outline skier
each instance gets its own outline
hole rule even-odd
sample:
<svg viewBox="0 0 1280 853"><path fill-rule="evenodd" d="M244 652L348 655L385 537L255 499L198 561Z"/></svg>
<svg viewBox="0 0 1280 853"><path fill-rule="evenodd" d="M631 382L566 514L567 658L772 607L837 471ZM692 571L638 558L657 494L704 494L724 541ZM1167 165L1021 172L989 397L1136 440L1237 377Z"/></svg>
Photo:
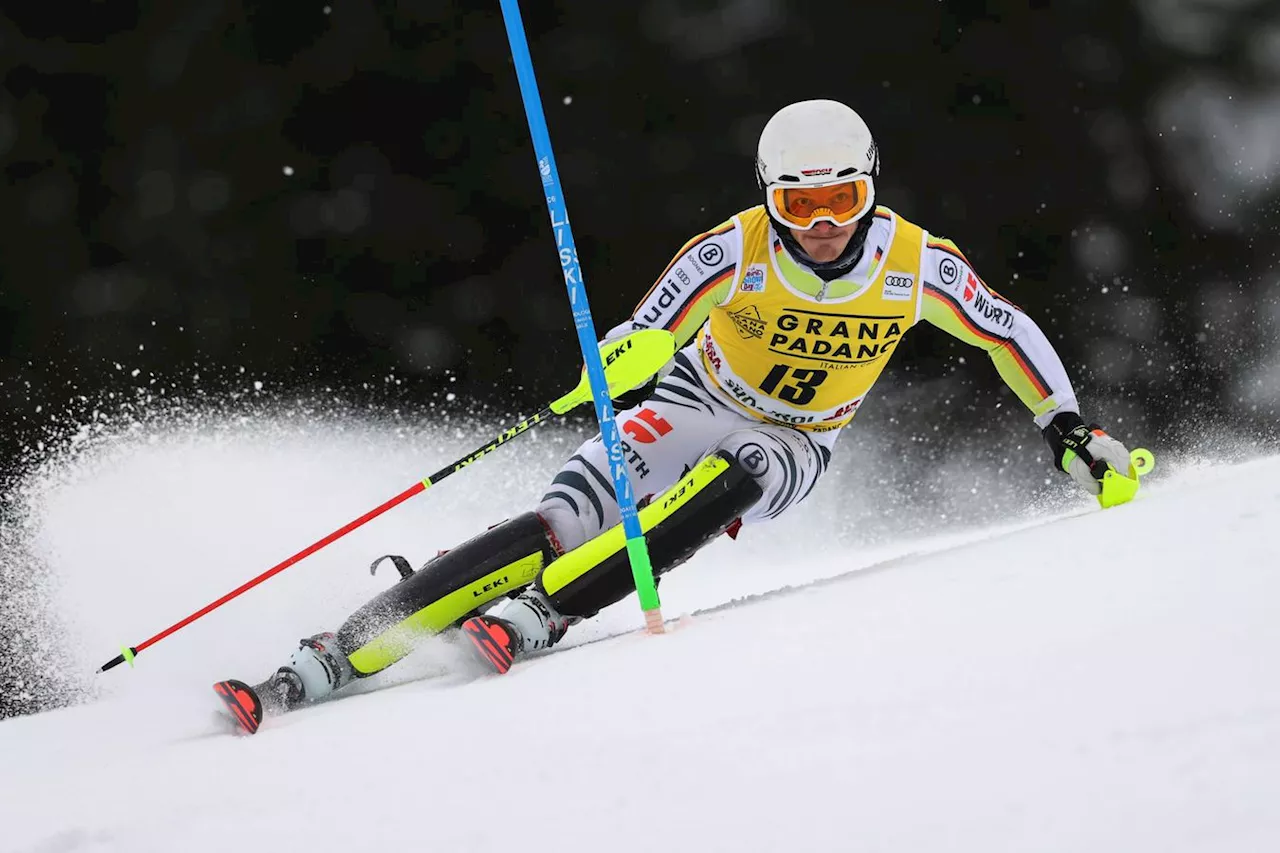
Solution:
<svg viewBox="0 0 1280 853"><path fill-rule="evenodd" d="M628 320L605 337L657 327L674 332L679 352L657 377L617 401L625 453L637 495L651 498L640 512L656 575L670 570L720 533L736 534L738 525L777 517L805 499L828 466L837 435L849 424L906 331L922 319L989 353L1000 376L1029 409L1053 452L1054 465L1094 496L1109 469L1132 477L1129 452L1119 441L1082 419L1065 369L1046 336L1024 312L986 286L954 242L931 234L874 201L879 152L867 125L853 109L835 101L813 100L790 104L772 117L760 135L756 173L764 201L691 240L679 251ZM258 688L222 681L217 689L251 732L263 714L320 699L397 661L419 637L459 625L491 668L503 673L521 653L553 646L571 626L634 590L603 442L597 434L570 457L533 510L497 525L428 563L362 607L337 631L304 640L290 662Z"/></svg>

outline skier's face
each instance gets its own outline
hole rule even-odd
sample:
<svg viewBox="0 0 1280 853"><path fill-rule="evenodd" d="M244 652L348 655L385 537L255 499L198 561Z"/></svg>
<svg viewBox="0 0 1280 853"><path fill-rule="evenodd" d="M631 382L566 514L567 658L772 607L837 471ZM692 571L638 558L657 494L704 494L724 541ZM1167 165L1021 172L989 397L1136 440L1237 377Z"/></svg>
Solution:
<svg viewBox="0 0 1280 853"><path fill-rule="evenodd" d="M826 221L820 221L807 230L790 229L793 236L808 255L818 262L829 262L838 259L844 251L859 223L853 222L844 226L838 226Z"/></svg>

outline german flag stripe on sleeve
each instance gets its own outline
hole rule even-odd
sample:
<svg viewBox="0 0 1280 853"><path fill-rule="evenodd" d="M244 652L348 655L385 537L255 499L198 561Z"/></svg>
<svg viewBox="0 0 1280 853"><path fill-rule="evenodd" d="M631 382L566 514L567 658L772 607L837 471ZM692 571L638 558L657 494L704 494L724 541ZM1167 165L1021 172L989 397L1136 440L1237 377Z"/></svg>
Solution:
<svg viewBox="0 0 1280 853"><path fill-rule="evenodd" d="M736 273L737 265L735 264L702 282L684 302L683 306L673 319L662 326L665 330L674 331L679 327L689 313L703 297Z"/></svg>
<svg viewBox="0 0 1280 853"><path fill-rule="evenodd" d="M1044 398L1049 398L1052 394L1047 382L1016 341L989 332L976 325L953 296L926 282L924 289L926 294L948 308L968 333L976 339L993 345L991 349L1004 348L1011 354L1021 370L1031 382L1036 391Z"/></svg>
<svg viewBox="0 0 1280 853"><path fill-rule="evenodd" d="M995 299L1011 307L1020 311L1022 310L1021 308L1011 301L1004 297L992 288L983 280L979 276L979 280L992 296Z"/></svg>
<svg viewBox="0 0 1280 853"><path fill-rule="evenodd" d="M1021 310L1018 306L994 290L978 275L972 264L954 242L948 239L938 238L927 242L928 248L941 251L963 262L991 294L996 299L1014 308Z"/></svg>
<svg viewBox="0 0 1280 853"><path fill-rule="evenodd" d="M939 250L951 255L962 262L972 270L973 266L952 240L938 238L940 239L930 240L927 244L928 248Z"/></svg>
<svg viewBox="0 0 1280 853"><path fill-rule="evenodd" d="M945 305L971 334L976 337L993 344L1004 344L1008 339L983 329L976 325L952 295L926 282L925 287L925 293Z"/></svg>
<svg viewBox="0 0 1280 853"><path fill-rule="evenodd" d="M675 255L669 264L657 278L652 286L636 306L636 310L642 305L664 280L679 261L689 252L710 238L724 234L733 229L735 225L732 220L718 228L698 235L687 242Z"/></svg>
<svg viewBox="0 0 1280 853"><path fill-rule="evenodd" d="M1003 347L1012 355L1017 362L1019 367L1032 383L1035 390L1045 398L1052 397L1052 392L1044 378L1035 366L1028 358L1024 350L1014 340L1008 340Z"/></svg>

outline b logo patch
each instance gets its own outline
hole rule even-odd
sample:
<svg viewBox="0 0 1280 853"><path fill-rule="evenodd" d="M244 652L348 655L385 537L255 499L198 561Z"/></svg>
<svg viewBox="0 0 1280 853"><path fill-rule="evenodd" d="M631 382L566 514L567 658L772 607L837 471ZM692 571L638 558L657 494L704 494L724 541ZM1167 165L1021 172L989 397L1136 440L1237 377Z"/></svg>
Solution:
<svg viewBox="0 0 1280 853"><path fill-rule="evenodd" d="M958 265L953 259L946 257L939 263L939 274L941 281L944 285L951 286L955 285L959 279L959 269Z"/></svg>
<svg viewBox="0 0 1280 853"><path fill-rule="evenodd" d="M724 251L717 242L709 242L700 247L697 253L697 258L710 267L718 266L724 259Z"/></svg>
<svg viewBox="0 0 1280 853"><path fill-rule="evenodd" d="M751 475L758 478L766 474L769 467L769 458L761 446L755 443L748 443L741 446L735 455L738 462Z"/></svg>

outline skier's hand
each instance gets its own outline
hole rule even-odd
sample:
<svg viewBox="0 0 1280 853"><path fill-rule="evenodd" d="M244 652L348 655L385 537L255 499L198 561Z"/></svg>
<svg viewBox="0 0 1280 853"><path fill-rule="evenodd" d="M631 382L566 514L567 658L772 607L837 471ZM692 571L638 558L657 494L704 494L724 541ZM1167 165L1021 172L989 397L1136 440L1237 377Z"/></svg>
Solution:
<svg viewBox="0 0 1280 853"><path fill-rule="evenodd" d="M654 393L662 379L666 377L672 370L674 366L674 359L667 362L659 371L643 383L630 390L617 394L612 398L615 412L621 412L638 406L645 402ZM610 332L601 343L602 346L625 335L632 329L627 324L628 332L622 332L623 326L617 327Z"/></svg>
<svg viewBox="0 0 1280 853"><path fill-rule="evenodd" d="M1132 477L1130 451L1120 442L1106 433L1096 423L1088 427L1078 413L1064 411L1055 416L1042 432L1054 455L1055 467L1065 472L1082 488L1091 495L1099 495L1102 490L1102 479L1108 470L1113 469L1125 477Z"/></svg>
<svg viewBox="0 0 1280 853"><path fill-rule="evenodd" d="M660 381L662 374L656 374L640 386L620 394L613 398L614 410L620 412L638 406L647 400L655 391Z"/></svg>

